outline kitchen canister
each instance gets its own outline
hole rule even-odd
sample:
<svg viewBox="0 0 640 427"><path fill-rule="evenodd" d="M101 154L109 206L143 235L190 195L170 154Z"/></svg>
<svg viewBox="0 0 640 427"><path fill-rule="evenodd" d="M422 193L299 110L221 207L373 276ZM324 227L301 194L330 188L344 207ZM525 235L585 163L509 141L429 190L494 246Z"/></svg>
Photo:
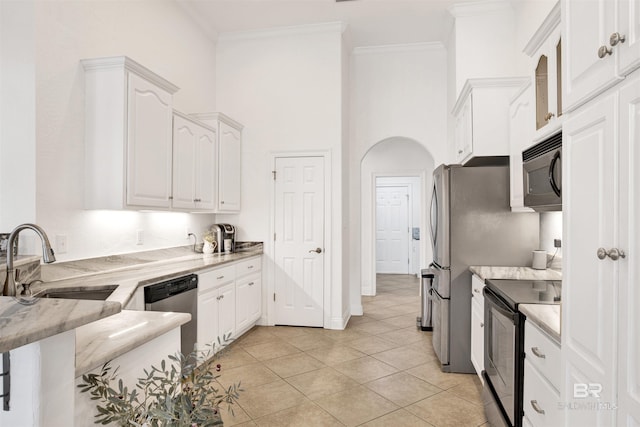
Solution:
<svg viewBox="0 0 640 427"><path fill-rule="evenodd" d="M532 262L532 268L534 269L541 270L545 270L547 267L547 252L543 250L534 250L532 254L533 255Z"/></svg>

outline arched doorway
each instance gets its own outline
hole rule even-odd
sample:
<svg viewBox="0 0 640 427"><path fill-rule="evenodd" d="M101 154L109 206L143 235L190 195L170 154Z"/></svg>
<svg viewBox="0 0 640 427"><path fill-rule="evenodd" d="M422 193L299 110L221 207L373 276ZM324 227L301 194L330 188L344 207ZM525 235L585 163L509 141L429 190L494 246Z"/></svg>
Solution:
<svg viewBox="0 0 640 427"><path fill-rule="evenodd" d="M426 266L427 260L431 259L431 249L427 237L427 211L426 207L429 199L432 173L435 167L434 160L429 151L421 144L413 139L402 137L392 137L379 142L369 149L361 161L360 190L361 197L360 230L361 283L360 290L362 295L376 295L376 192L377 184L381 182L416 182L420 185L412 199L416 208L411 228L418 228L420 236L418 243L412 242L416 247L419 253L418 259L413 261L418 265L412 268L413 273Z"/></svg>

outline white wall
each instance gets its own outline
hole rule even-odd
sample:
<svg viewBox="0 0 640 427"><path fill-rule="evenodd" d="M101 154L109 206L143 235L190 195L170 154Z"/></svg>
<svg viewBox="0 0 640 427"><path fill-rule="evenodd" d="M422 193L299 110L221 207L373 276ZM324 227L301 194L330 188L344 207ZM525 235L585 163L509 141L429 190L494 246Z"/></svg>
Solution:
<svg viewBox="0 0 640 427"><path fill-rule="evenodd" d="M217 216L238 224L238 239L265 241L265 264L268 280L267 291L272 284L273 252L270 220L272 177L271 155L275 153L321 151L329 153L332 182L325 201L331 205L331 215L327 220L331 240L326 248L325 263L330 263L332 276L324 278L330 283L330 308L325 307L325 326L339 328L348 312L344 309L342 275L342 184L343 93L342 26L339 22L317 25L221 35L217 47L217 107L244 125L242 161L242 209L240 214L231 216ZM271 313L272 302L266 309Z"/></svg>
<svg viewBox="0 0 640 427"><path fill-rule="evenodd" d="M368 236L372 226L372 173L377 172L404 176L425 173L430 177L433 165L446 162L447 149L447 56L444 47L439 44L414 44L406 45L356 48L351 56L350 85L350 162L350 223L354 224L349 233L352 257L349 261L351 297L351 313L356 314L361 313L361 293L369 294L373 292L374 278L374 253ZM389 152L390 156L366 170L365 156L376 144L389 139L397 142ZM421 247L421 262L426 262L426 249ZM364 190L369 196L360 197Z"/></svg>
<svg viewBox="0 0 640 427"><path fill-rule="evenodd" d="M200 235L207 226L215 222L213 215L193 215L181 213L156 213L83 211L84 107L84 89L83 70L78 61L85 58L126 55L157 73L181 88L174 97L174 108L187 112L215 110L215 44L192 22L175 2L169 0L111 1L37 1L35 10L36 68L36 100L35 123L37 146L37 156L23 156L19 162L37 165L36 220L46 230L54 245L56 235L67 235L68 254L56 253L59 261L189 244L186 227ZM144 230L145 240L144 245L135 245L136 230ZM26 211L17 223L28 219Z"/></svg>

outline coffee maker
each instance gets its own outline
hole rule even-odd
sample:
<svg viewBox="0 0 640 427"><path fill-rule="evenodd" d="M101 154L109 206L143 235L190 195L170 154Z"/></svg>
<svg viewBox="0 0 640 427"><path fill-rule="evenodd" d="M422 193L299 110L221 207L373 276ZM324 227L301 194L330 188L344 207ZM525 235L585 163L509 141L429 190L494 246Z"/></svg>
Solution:
<svg viewBox="0 0 640 427"><path fill-rule="evenodd" d="M235 252L235 227L230 224L214 224L211 229L214 235L217 242L217 247L215 251L217 253L231 253Z"/></svg>

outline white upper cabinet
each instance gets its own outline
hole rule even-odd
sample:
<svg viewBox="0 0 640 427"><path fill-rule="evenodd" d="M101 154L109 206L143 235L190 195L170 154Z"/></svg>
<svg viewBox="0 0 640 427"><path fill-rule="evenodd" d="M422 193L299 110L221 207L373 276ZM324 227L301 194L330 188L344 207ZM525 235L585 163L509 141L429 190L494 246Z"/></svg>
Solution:
<svg viewBox="0 0 640 427"><path fill-rule="evenodd" d="M200 113L191 115L217 130L218 156L217 197L217 203L216 212L223 213L235 213L240 211L241 191L241 179L242 125L221 113Z"/></svg>
<svg viewBox="0 0 640 427"><path fill-rule="evenodd" d="M510 152L509 141L509 104L513 96L528 80L527 78L518 77L514 78L490 78L468 79L464 86L453 109L456 126L455 133L455 146L454 161L463 164L468 162L475 157L492 156L508 156Z"/></svg>
<svg viewBox="0 0 640 427"><path fill-rule="evenodd" d="M175 111L173 121L173 193L172 204L173 208L203 211L213 211L216 207L217 154L216 145L216 139L217 130L208 127L183 114Z"/></svg>
<svg viewBox="0 0 640 427"><path fill-rule="evenodd" d="M536 133L533 140L538 141L558 131L561 126L562 106L562 79L561 75L562 65L562 52L560 22L560 7L559 2L552 10L526 46L524 52L532 58L532 74L534 78L535 114L531 116L534 120Z"/></svg>
<svg viewBox="0 0 640 427"><path fill-rule="evenodd" d="M169 208L171 204L172 146L172 96L179 88L125 56L82 60L85 71L85 208L90 209L112 209Z"/></svg>
<svg viewBox="0 0 640 427"><path fill-rule="evenodd" d="M535 131L533 118L534 114L534 92L532 82L528 82L512 100L509 107L509 128L510 150L510 205L513 211L518 211L531 212L533 210L524 206L524 196L522 154L524 150L532 145L532 139Z"/></svg>
<svg viewBox="0 0 640 427"><path fill-rule="evenodd" d="M564 70L564 93L565 111L571 111L608 88L640 66L640 9L637 0L604 0L582 1L562 0L563 49L565 53Z"/></svg>

